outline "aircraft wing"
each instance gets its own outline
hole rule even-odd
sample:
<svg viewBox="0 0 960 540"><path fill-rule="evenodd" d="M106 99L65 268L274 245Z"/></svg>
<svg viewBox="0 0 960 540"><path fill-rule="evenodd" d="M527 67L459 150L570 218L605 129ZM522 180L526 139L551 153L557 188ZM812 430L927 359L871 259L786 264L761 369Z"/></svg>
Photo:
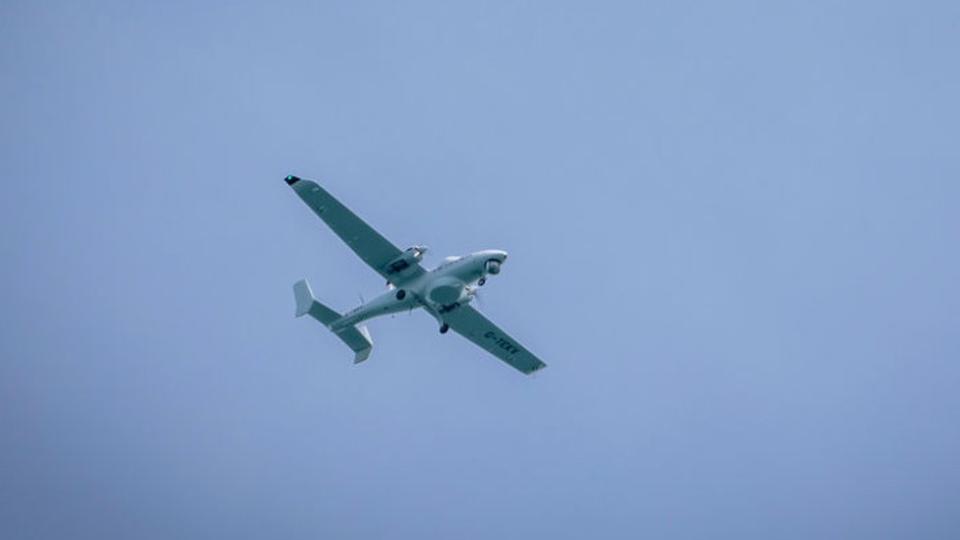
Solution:
<svg viewBox="0 0 960 540"><path fill-rule="evenodd" d="M546 367L544 363L518 342L472 307L468 305L464 305L438 316L455 331L521 372L529 374Z"/></svg>
<svg viewBox="0 0 960 540"><path fill-rule="evenodd" d="M308 206L366 263L389 282L397 286L422 275L426 271L417 263L403 266L403 271L391 271L390 264L404 253L391 243L314 181L301 179L295 176L288 176L285 180Z"/></svg>

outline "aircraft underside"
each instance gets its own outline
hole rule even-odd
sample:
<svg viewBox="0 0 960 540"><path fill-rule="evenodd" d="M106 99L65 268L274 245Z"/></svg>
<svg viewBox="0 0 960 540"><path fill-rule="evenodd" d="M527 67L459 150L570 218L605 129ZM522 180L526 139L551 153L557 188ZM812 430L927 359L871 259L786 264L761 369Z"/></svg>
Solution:
<svg viewBox="0 0 960 540"><path fill-rule="evenodd" d="M298 316L309 315L325 325L355 352L355 362L362 362L369 357L373 344L369 332L360 323L383 315L423 308L438 320L441 333L452 329L513 367L528 374L547 366L542 361L469 305L475 296L477 288L483 285L489 276L499 274L508 253L501 250L486 250L459 257L448 257L438 268L428 271L419 264L428 248L416 245L402 252L316 183L289 175L285 180L308 206L363 260L386 280L390 290L342 315L318 301L306 281L302 280L294 285Z"/></svg>

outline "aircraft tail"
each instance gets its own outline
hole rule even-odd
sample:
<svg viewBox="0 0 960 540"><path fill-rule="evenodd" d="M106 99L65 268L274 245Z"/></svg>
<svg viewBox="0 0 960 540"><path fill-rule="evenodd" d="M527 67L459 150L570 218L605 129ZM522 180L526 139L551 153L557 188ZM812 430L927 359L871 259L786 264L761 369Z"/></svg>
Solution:
<svg viewBox="0 0 960 540"><path fill-rule="evenodd" d="M296 316L299 317L308 314L329 328L332 323L341 318L341 314L319 302L314 297L308 282L304 279L297 282L293 287L296 301ZM351 325L341 329L332 330L343 342L355 352L354 364L365 361L370 355L372 351L372 340L366 327Z"/></svg>

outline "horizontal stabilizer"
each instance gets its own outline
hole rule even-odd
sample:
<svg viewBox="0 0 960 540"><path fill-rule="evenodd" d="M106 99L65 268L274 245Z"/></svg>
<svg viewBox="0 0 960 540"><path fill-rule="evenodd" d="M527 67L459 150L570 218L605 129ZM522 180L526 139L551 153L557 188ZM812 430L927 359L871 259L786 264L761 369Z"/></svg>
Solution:
<svg viewBox="0 0 960 540"><path fill-rule="evenodd" d="M302 279L294 285L294 293L296 301L296 316L299 317L308 314L312 317L328 327L335 321L341 318L341 314L326 306L315 299L307 281ZM355 352L354 364L367 360L372 351L372 340L366 326L357 327L351 325L333 332Z"/></svg>

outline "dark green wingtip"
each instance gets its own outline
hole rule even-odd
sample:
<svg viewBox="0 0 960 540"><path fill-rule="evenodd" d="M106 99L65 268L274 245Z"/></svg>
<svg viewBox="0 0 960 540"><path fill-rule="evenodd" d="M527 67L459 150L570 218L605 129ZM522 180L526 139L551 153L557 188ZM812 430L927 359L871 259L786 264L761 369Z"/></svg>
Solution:
<svg viewBox="0 0 960 540"><path fill-rule="evenodd" d="M299 177L292 175L288 175L285 179L286 183L291 186L297 182L301 180Z"/></svg>

